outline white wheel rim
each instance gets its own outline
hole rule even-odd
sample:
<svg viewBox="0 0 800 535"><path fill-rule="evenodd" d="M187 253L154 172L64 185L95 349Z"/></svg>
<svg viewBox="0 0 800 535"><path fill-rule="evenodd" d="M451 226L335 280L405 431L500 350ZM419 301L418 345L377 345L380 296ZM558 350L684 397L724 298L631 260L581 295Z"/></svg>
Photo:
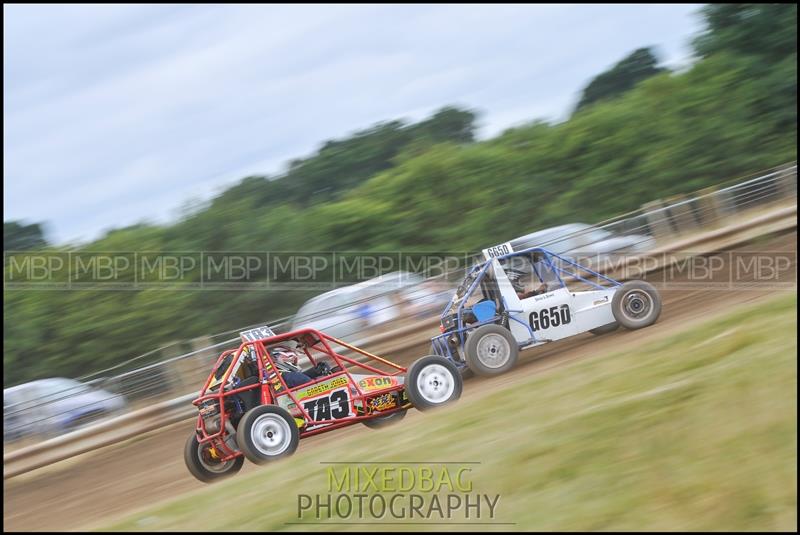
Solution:
<svg viewBox="0 0 800 535"><path fill-rule="evenodd" d="M223 462L215 462L211 463L207 462L204 456L204 449L208 449L208 444L198 444L197 453L197 457L203 468L210 472L217 473L223 473L228 470L234 461L235 460L230 460Z"/></svg>
<svg viewBox="0 0 800 535"><path fill-rule="evenodd" d="M286 421L278 415L274 414L265 414L258 417L252 424L250 433L252 442L258 451L268 456L275 456L280 454L288 448L291 442L291 431Z"/></svg>
<svg viewBox="0 0 800 535"><path fill-rule="evenodd" d="M478 340L477 345L477 356L479 361L485 366L489 368L499 368L506 364L510 358L511 348L507 339L499 334L490 333L485 335Z"/></svg>
<svg viewBox="0 0 800 535"><path fill-rule="evenodd" d="M455 388L455 380L452 373L445 366L438 364L431 364L424 367L420 372L416 380L417 389L421 395L427 402L435 404L448 401L451 397Z"/></svg>

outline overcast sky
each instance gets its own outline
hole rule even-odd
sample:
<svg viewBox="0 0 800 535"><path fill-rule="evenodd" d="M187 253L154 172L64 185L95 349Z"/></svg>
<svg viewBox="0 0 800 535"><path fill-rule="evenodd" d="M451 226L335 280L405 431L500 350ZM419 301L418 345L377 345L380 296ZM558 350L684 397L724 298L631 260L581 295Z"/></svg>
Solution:
<svg viewBox="0 0 800 535"><path fill-rule="evenodd" d="M537 118L560 120L568 114L586 82L636 48L654 44L666 65L684 65L690 57L689 40L701 27L697 4L685 5L508 5L504 6L444 5L100 6L4 6L4 220L46 221L50 240L92 240L108 229L142 221L163 222L175 219L179 207L188 199L207 199L247 174L277 174L289 159L309 154L323 142L388 119L420 120L444 105L454 104L480 111L480 137L493 136L509 126Z"/></svg>

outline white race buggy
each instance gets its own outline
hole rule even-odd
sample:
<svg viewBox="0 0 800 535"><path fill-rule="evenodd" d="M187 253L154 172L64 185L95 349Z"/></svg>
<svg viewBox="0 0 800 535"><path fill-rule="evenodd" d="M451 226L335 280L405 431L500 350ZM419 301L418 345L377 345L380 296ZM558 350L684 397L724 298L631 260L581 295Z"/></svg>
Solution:
<svg viewBox="0 0 800 535"><path fill-rule="evenodd" d="M653 324L661 313L661 299L657 290L649 283L639 280L621 283L581 265L568 258L538 247L514 251L509 242L483 251L485 259L470 270L441 316L440 335L432 338L432 352L450 359L463 370L467 368L483 376L500 374L514 367L520 349L532 347L587 332L601 334L615 330L621 325L629 329L639 329Z"/></svg>

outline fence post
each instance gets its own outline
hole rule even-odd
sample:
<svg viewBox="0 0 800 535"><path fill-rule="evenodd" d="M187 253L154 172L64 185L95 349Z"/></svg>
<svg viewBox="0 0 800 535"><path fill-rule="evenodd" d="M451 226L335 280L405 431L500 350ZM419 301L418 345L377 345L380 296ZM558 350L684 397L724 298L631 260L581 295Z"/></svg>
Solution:
<svg viewBox="0 0 800 535"><path fill-rule="evenodd" d="M642 209L652 234L658 242L670 237L673 233L668 217L667 211L664 208L661 199L649 202L642 205Z"/></svg>
<svg viewBox="0 0 800 535"><path fill-rule="evenodd" d="M698 193L699 197L697 201L701 212L700 217L704 226L710 227L717 226L722 219L733 213L733 208L730 201L730 193L726 191L720 191L714 186L701 189Z"/></svg>
<svg viewBox="0 0 800 535"><path fill-rule="evenodd" d="M171 365L173 376L176 377L181 390L179 394L183 395L194 390L198 390L210 371L210 367L214 363L216 356L213 350L209 349L199 353L173 361ZM204 349L214 344L209 336L201 336L190 340L190 346L192 352Z"/></svg>
<svg viewBox="0 0 800 535"><path fill-rule="evenodd" d="M666 199L667 207L670 213L671 219L674 223L679 233L687 233L697 229L697 223L693 215L690 202L686 202L686 197L682 195L676 195Z"/></svg>
<svg viewBox="0 0 800 535"><path fill-rule="evenodd" d="M202 336L192 339L191 343L192 351L204 350L188 359L184 359L185 363L186 377L192 377L192 382L199 389L210 372L212 366L215 362L222 350L208 349L213 343L212 337L207 336Z"/></svg>
<svg viewBox="0 0 800 535"><path fill-rule="evenodd" d="M179 359L174 361L167 363L168 374L173 392L181 394L186 394L188 390L187 383L181 371L181 364L184 359ZM178 343L175 343L163 350L164 360L179 356L183 352L181 349L182 344Z"/></svg>
<svg viewBox="0 0 800 535"><path fill-rule="evenodd" d="M797 169L795 164L782 169L777 180L780 197L787 198L796 197L797 193Z"/></svg>

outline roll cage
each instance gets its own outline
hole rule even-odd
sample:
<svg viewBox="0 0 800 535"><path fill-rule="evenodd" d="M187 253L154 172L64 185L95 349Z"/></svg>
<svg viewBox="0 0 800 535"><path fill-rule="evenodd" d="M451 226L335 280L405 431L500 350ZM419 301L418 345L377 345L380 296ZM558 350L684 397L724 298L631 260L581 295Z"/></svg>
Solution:
<svg viewBox="0 0 800 535"><path fill-rule="evenodd" d="M367 409L369 400L389 393L402 391L404 387L403 381L394 381L387 387L366 391L353 376L353 370L358 369L380 376L393 377L406 373L406 368L311 328L305 328L286 333L244 342L236 349L224 351L217 360L199 395L192 403L201 410L196 429L199 443L209 442L222 453L221 460L226 461L242 454L232 449L225 441L226 424L230 419L225 409L225 400L231 396L259 389L259 404L275 404L279 398L286 396L293 403L298 415L305 422L300 432L301 437L320 433L373 417ZM364 414L335 419L315 420L296 396L296 392L338 377L344 377L351 394L350 407L359 402L364 409ZM340 370L289 389L267 348L288 341L295 341L298 346L297 351L305 354L314 367L323 356L332 359ZM246 357L255 357L258 381L252 384L228 389L231 378L238 372ZM219 431L212 433L207 432L201 407L210 400L216 401L220 416ZM381 415L403 410L409 407L410 403L399 403L394 408L380 411ZM220 378L217 371L228 356L233 357ZM338 347L356 354L355 358L345 355L333 348ZM373 361L374 366L364 361Z"/></svg>
<svg viewBox="0 0 800 535"><path fill-rule="evenodd" d="M533 247L496 256L478 263L470 269L440 317L442 334L431 338L433 353L452 359L458 366L465 366L464 359L453 353L463 348L468 332L485 324L501 324L507 327L510 320L524 326L530 335L529 339L519 343L520 348L539 342L531 326L510 315L522 311L509 308L506 295L514 289L508 284L501 286L499 279L507 281L506 266L515 258L530 258L532 271L541 284L553 282L555 286L546 291L584 284L593 289L605 290L611 287L619 287L621 283L575 262L569 258L540 247ZM476 315L466 304L479 288L483 293L481 302L491 302L494 306L484 307L483 314ZM548 274L552 275L551 280L545 280Z"/></svg>

